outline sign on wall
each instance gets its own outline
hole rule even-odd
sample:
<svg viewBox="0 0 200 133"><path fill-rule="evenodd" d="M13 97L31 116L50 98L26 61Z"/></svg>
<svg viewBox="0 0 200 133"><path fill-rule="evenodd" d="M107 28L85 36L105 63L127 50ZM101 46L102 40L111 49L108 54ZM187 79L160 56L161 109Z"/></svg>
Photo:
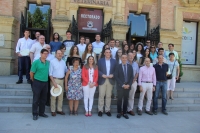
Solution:
<svg viewBox="0 0 200 133"><path fill-rule="evenodd" d="M182 64L189 64L194 65L196 60L196 43L197 27L197 22L183 22L183 26L182 39L182 47L181 56Z"/></svg>
<svg viewBox="0 0 200 133"><path fill-rule="evenodd" d="M102 30L103 20L103 14L102 10L94 9L79 8L78 19L78 28L79 32L88 32L95 33L99 32L99 34Z"/></svg>
<svg viewBox="0 0 200 133"><path fill-rule="evenodd" d="M97 5L108 6L112 6L112 0L71 0L72 3L76 3L89 4Z"/></svg>

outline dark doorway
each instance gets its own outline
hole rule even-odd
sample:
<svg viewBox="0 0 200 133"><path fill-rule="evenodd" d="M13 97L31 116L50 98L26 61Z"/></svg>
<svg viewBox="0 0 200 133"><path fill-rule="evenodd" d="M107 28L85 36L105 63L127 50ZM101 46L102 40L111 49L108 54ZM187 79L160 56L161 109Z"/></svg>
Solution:
<svg viewBox="0 0 200 133"><path fill-rule="evenodd" d="M82 36L91 38L90 39L90 41L91 43L95 41L95 33L87 33L79 32L79 37Z"/></svg>

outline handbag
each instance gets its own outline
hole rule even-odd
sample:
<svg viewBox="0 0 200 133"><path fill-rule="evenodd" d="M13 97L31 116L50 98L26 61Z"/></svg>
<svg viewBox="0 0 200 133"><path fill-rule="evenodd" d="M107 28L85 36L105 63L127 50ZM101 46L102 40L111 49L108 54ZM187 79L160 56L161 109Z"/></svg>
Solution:
<svg viewBox="0 0 200 133"><path fill-rule="evenodd" d="M174 68L174 67L176 60L174 62L173 68L171 72L171 74L167 75L167 79L172 79L172 75Z"/></svg>

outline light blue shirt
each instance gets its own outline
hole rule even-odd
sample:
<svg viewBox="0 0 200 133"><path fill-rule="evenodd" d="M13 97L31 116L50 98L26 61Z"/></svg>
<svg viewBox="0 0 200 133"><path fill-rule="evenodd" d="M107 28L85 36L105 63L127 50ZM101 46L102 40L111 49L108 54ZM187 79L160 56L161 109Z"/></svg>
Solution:
<svg viewBox="0 0 200 133"><path fill-rule="evenodd" d="M179 57L177 52L173 50L174 51L165 51L165 57L168 61L169 59L169 53L174 53L175 59L178 60L179 58Z"/></svg>
<svg viewBox="0 0 200 133"><path fill-rule="evenodd" d="M133 62L131 65L130 62L127 63L129 64L132 66L133 70L133 77L135 77L135 75L139 73L139 67L137 62L133 61Z"/></svg>

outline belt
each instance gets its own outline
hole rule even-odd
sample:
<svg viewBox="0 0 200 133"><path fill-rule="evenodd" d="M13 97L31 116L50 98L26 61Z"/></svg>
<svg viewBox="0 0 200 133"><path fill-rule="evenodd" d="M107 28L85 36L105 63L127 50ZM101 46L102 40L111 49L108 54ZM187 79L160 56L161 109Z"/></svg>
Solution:
<svg viewBox="0 0 200 133"><path fill-rule="evenodd" d="M158 80L158 82L165 82L167 80Z"/></svg>
<svg viewBox="0 0 200 133"><path fill-rule="evenodd" d="M152 83L154 82L146 81L141 81L144 83Z"/></svg>
<svg viewBox="0 0 200 133"><path fill-rule="evenodd" d="M54 79L63 80L65 78L59 78L53 77Z"/></svg>

